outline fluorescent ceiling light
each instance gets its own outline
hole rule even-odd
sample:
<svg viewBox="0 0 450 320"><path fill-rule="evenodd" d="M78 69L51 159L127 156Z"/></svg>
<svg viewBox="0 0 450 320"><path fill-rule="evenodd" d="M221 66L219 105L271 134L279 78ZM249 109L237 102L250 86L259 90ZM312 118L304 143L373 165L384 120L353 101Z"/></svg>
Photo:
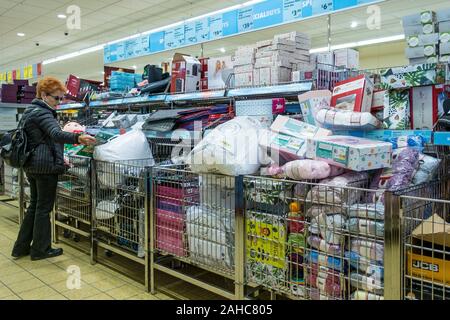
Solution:
<svg viewBox="0 0 450 320"><path fill-rule="evenodd" d="M60 19L66 19L67 17L67 16L63 14L59 14L56 16Z"/></svg>
<svg viewBox="0 0 450 320"><path fill-rule="evenodd" d="M132 69L136 69L135 70L138 68L136 67L138 66L134 65L133 64Z"/></svg>
<svg viewBox="0 0 450 320"><path fill-rule="evenodd" d="M357 21L353 21L351 24L351 28L356 28L358 26L358 22Z"/></svg>
<svg viewBox="0 0 450 320"><path fill-rule="evenodd" d="M335 50L348 48L352 48L365 46L369 45L378 44L397 41L405 39L405 35L401 34L402 35L398 35L387 37L372 39L356 42L347 43L338 45L331 46L331 50ZM320 48L311 49L309 53L317 53L326 52L328 51L328 47L324 47Z"/></svg>
<svg viewBox="0 0 450 320"><path fill-rule="evenodd" d="M43 61L42 64L45 65L65 60L80 56L86 54L101 50L103 50L104 45L102 44L94 47L92 47L61 56Z"/></svg>
<svg viewBox="0 0 450 320"><path fill-rule="evenodd" d="M16 36L23 37L25 36L25 34L20 32L16 34L18 35Z"/></svg>
<svg viewBox="0 0 450 320"><path fill-rule="evenodd" d="M226 51L226 49L222 47L222 48L219 49L220 52L225 53Z"/></svg>

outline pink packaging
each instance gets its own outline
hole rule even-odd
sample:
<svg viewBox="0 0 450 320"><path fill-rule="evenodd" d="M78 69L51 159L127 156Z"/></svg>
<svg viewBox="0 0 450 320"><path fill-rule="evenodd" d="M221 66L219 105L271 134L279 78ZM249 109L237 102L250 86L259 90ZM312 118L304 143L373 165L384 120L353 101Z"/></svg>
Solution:
<svg viewBox="0 0 450 320"><path fill-rule="evenodd" d="M158 249L174 255L183 257L187 255L187 249L184 235L185 233L185 215L167 211L159 209L157 209L156 216L156 248Z"/></svg>
<svg viewBox="0 0 450 320"><path fill-rule="evenodd" d="M285 108L286 100L283 98L279 98L281 99L273 99L272 102L272 113L275 114L281 114L285 112Z"/></svg>

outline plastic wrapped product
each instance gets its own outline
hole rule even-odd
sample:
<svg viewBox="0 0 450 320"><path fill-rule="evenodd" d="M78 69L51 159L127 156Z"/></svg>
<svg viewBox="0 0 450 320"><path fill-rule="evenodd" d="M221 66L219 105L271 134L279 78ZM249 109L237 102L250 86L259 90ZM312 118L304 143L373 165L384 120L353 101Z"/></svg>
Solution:
<svg viewBox="0 0 450 320"><path fill-rule="evenodd" d="M384 235L384 222L379 222L367 219L356 218L353 218L349 219L347 228L350 232L359 234L363 235L367 235L379 237L383 237Z"/></svg>
<svg viewBox="0 0 450 320"><path fill-rule="evenodd" d="M330 167L326 162L313 160L303 159L305 160L298 160L289 162L283 166L283 170L288 177L294 180L317 180L326 178L330 176L331 171Z"/></svg>
<svg viewBox="0 0 450 320"><path fill-rule="evenodd" d="M418 150L420 152L424 149L425 145L425 141L423 137L419 135L410 135L406 136L403 136L387 138L384 140L393 144L393 149L395 149L406 148L406 147Z"/></svg>
<svg viewBox="0 0 450 320"><path fill-rule="evenodd" d="M322 214L312 219L311 224L308 230L313 234L320 235L326 242L330 244L339 245L343 243L345 239L345 234L346 222L345 217L339 214L333 215L328 215Z"/></svg>
<svg viewBox="0 0 450 320"><path fill-rule="evenodd" d="M419 153L417 150L406 148L401 151L393 162L392 169L393 174L392 178L388 181L386 186L389 191L394 191L399 190L406 187L411 183L414 173L417 169L419 165Z"/></svg>
<svg viewBox="0 0 450 320"><path fill-rule="evenodd" d="M307 217L313 218L317 217L322 214L329 215L333 215L341 213L342 210L338 207L329 206L323 205L312 205L308 210L306 214Z"/></svg>
<svg viewBox="0 0 450 320"><path fill-rule="evenodd" d="M214 129L198 144L194 148L189 155L187 161L193 172L202 173L219 173L232 176L251 174L257 173L261 165L260 152L258 142L258 131L263 128L260 122L250 117L239 117L220 125Z"/></svg>
<svg viewBox="0 0 450 320"><path fill-rule="evenodd" d="M349 205L353 204L358 201L362 194L356 190L346 190L345 187L363 187L367 184L368 176L367 172L348 172L344 174L333 178L329 178L319 182L322 185L314 186L308 194L307 199L318 202L322 204L333 205L339 205L345 203Z"/></svg>
<svg viewBox="0 0 450 320"><path fill-rule="evenodd" d="M312 248L328 254L334 256L339 256L342 252L342 247L339 245L332 244L328 243L317 235L312 235L307 238L308 243L310 246Z"/></svg>
<svg viewBox="0 0 450 320"><path fill-rule="evenodd" d="M318 264L325 267L333 269L337 271L345 271L344 267L344 262L342 259L328 255L319 253L319 252L313 250L312 249L308 255L307 256L306 254L307 262L314 264Z"/></svg>
<svg viewBox="0 0 450 320"><path fill-rule="evenodd" d="M329 109L322 109L317 112L316 119L317 121L322 127L335 130L347 130L351 129L358 130L374 130L382 127L382 123L369 112L356 112L343 110Z"/></svg>
<svg viewBox="0 0 450 320"><path fill-rule="evenodd" d="M368 291L377 294L383 294L383 283L369 276L364 275L357 273L351 273L350 278L350 282L353 287L359 289Z"/></svg>
<svg viewBox="0 0 450 320"><path fill-rule="evenodd" d="M289 256L289 269L290 275L292 278L299 279L303 279L304 277L304 270L303 265L304 259L302 254L292 253Z"/></svg>
<svg viewBox="0 0 450 320"><path fill-rule="evenodd" d="M105 220L114 218L116 215L116 213L120 208L119 204L115 201L102 201L97 204L95 215L97 220Z"/></svg>
<svg viewBox="0 0 450 320"><path fill-rule="evenodd" d="M373 260L380 262L382 262L384 258L384 245L380 243L378 243L374 241L365 240L361 240L357 239L359 240L352 240L351 243L351 251L355 252L364 257Z"/></svg>
<svg viewBox="0 0 450 320"><path fill-rule="evenodd" d="M293 295L301 297L305 297L306 292L305 287L304 280L302 280L292 279L290 282L290 286L291 292Z"/></svg>
<svg viewBox="0 0 450 320"><path fill-rule="evenodd" d="M379 275L379 279L381 280L384 274L383 270L384 270L382 261L378 261L372 260L360 255L356 252L351 251L347 251L345 254L345 259L349 262L351 267L365 274L368 274L372 276Z"/></svg>
<svg viewBox="0 0 450 320"><path fill-rule="evenodd" d="M431 181L436 174L437 171L442 160L426 155L422 155L421 153L419 160L419 168L415 174L413 178L413 184L417 185Z"/></svg>
<svg viewBox="0 0 450 320"><path fill-rule="evenodd" d="M380 203L359 203L351 206L348 211L348 216L352 218L372 219L375 220L383 220L384 222L384 205Z"/></svg>
<svg viewBox="0 0 450 320"><path fill-rule="evenodd" d="M360 290L356 290L351 296L351 300L384 300L384 297L380 295L375 294Z"/></svg>
<svg viewBox="0 0 450 320"><path fill-rule="evenodd" d="M312 264L308 270L306 280L307 284L314 288L318 288L322 294L324 294L329 297L338 298L342 297L343 283L341 277L341 273L326 267L316 264Z"/></svg>

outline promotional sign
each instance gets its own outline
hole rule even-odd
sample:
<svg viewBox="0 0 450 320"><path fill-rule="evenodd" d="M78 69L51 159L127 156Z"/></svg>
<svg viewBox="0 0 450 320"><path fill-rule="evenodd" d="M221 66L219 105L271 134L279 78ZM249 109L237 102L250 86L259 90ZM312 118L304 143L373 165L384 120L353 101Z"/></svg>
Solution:
<svg viewBox="0 0 450 320"><path fill-rule="evenodd" d="M28 65L14 70L8 71L0 71L0 82L6 82L11 83L15 80L26 80L36 78L42 75L42 65L43 64L39 63L38 64Z"/></svg>
<svg viewBox="0 0 450 320"><path fill-rule="evenodd" d="M267 0L255 4L232 10L180 24L167 30L153 33L149 35L138 36L131 40L104 46L104 63L110 63L185 46L198 44L208 41L252 31L259 30L325 14L330 14L337 11L346 10L360 6L385 1L383 0Z"/></svg>

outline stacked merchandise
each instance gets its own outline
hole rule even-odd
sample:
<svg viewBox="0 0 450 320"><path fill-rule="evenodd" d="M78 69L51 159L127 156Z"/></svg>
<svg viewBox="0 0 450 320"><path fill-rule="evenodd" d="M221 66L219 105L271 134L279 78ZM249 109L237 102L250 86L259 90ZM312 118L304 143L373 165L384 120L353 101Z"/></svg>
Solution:
<svg viewBox="0 0 450 320"><path fill-rule="evenodd" d="M3 84L1 92L1 102L10 103L31 104L32 100L36 97L36 86L29 86L28 80L14 80L14 84Z"/></svg>
<svg viewBox="0 0 450 320"><path fill-rule="evenodd" d="M291 81L291 73L299 68L301 69L310 62L309 51L311 47L311 41L308 35L292 32L287 34L277 35L271 40L261 41L256 44L257 49L255 54L254 85L272 85Z"/></svg>
<svg viewBox="0 0 450 320"><path fill-rule="evenodd" d="M254 86L254 72L255 62L256 46L239 46L235 53L234 71L235 77L235 87L248 86Z"/></svg>
<svg viewBox="0 0 450 320"><path fill-rule="evenodd" d="M450 9L444 9L436 13L432 11L426 11L408 16L403 17L403 25L407 41L408 47L405 52L411 64L417 64L445 62L448 63L450 60Z"/></svg>
<svg viewBox="0 0 450 320"><path fill-rule="evenodd" d="M110 79L110 90L113 91L126 91L130 90L135 87L136 83L136 75L133 73L128 73L116 71L113 71L111 76Z"/></svg>
<svg viewBox="0 0 450 320"><path fill-rule="evenodd" d="M201 64L201 69L200 86L200 90L203 91L208 89L208 76L209 78L208 69L208 62L209 58L200 58L199 60Z"/></svg>
<svg viewBox="0 0 450 320"><path fill-rule="evenodd" d="M281 114L285 112L285 107L286 103L285 99L263 99L259 100L244 100L236 101L235 109L236 117L248 116L253 118L257 120L262 123L265 127L269 128L272 124L274 115Z"/></svg>

